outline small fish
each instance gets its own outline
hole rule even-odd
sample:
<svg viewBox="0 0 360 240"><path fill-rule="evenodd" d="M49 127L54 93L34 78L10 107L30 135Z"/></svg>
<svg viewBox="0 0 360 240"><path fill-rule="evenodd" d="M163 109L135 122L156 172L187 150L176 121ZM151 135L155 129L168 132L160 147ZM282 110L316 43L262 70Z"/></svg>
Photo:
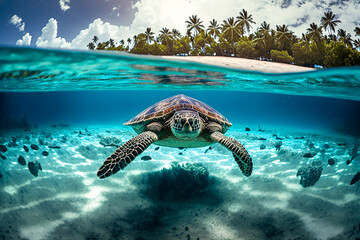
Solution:
<svg viewBox="0 0 360 240"><path fill-rule="evenodd" d="M153 150L157 151L161 148L157 147Z"/></svg>
<svg viewBox="0 0 360 240"><path fill-rule="evenodd" d="M210 145L209 148L205 150L204 154L205 153L206 153L210 150L212 150L212 147Z"/></svg>
<svg viewBox="0 0 360 240"><path fill-rule="evenodd" d="M184 147L180 147L177 149L182 150L187 149Z"/></svg>
<svg viewBox="0 0 360 240"><path fill-rule="evenodd" d="M18 158L18 163L22 165L26 165L26 161L24 157L20 155Z"/></svg>
<svg viewBox="0 0 360 240"><path fill-rule="evenodd" d="M39 147L37 145L33 144L31 144L31 148L34 150L39 150Z"/></svg>
<svg viewBox="0 0 360 240"><path fill-rule="evenodd" d="M352 185L359 181L360 179L360 172L357 172L353 178L350 183L350 185Z"/></svg>
<svg viewBox="0 0 360 240"><path fill-rule="evenodd" d="M23 145L23 150L24 148L25 152L29 152L29 148L25 145Z"/></svg>
<svg viewBox="0 0 360 240"><path fill-rule="evenodd" d="M149 156L145 156L141 157L141 160L147 161L153 159Z"/></svg>

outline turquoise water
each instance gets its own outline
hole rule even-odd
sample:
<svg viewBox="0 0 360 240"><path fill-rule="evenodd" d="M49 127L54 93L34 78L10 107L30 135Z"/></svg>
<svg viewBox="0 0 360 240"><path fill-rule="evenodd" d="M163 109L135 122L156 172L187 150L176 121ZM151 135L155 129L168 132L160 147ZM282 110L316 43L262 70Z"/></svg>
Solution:
<svg viewBox="0 0 360 240"><path fill-rule="evenodd" d="M316 70L309 72L285 74L272 74L217 67L186 62L177 62L149 56L138 56L113 53L85 52L8 47L0 47L0 239L360 239L360 181L356 182L360 166L359 148L360 124L360 67ZM225 135L242 142L253 160L253 171L251 177L245 177L234 160L231 152L218 143L203 148L169 148L152 144L127 167L109 178L99 179L95 174L106 158L120 146L136 135L132 128L122 124L153 104L177 94L184 94L208 104L228 119L233 124Z"/></svg>

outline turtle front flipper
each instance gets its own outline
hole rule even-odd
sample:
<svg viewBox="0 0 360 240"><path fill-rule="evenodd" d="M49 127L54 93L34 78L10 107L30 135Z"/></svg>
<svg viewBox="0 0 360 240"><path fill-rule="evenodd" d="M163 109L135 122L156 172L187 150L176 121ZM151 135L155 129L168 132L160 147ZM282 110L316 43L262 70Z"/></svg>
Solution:
<svg viewBox="0 0 360 240"><path fill-rule="evenodd" d="M235 160L239 166L241 170L246 177L248 177L251 175L253 166L252 160L249 154L241 143L234 139L226 136L219 132L215 132L210 135L211 139L218 142L224 146L232 152Z"/></svg>
<svg viewBox="0 0 360 240"><path fill-rule="evenodd" d="M125 143L121 146L110 156L105 160L103 164L97 172L97 176L100 178L106 178L124 168L148 147L154 142L158 140L158 135L151 131L146 131L134 137Z"/></svg>

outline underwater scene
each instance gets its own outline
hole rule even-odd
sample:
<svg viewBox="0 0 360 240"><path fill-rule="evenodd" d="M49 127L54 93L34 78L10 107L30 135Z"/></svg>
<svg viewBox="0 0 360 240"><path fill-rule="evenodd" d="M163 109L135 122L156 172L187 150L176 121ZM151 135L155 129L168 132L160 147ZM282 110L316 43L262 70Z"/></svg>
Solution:
<svg viewBox="0 0 360 240"><path fill-rule="evenodd" d="M46 50L16 47L0 47L0 239L129 239L134 240L159 239L360 239L360 67L335 68L293 73L264 73L147 56L80 51Z"/></svg>

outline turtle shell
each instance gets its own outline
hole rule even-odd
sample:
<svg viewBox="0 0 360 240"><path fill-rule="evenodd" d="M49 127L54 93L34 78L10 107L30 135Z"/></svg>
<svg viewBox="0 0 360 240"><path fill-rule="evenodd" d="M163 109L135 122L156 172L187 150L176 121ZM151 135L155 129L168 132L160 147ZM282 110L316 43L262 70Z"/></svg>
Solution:
<svg viewBox="0 0 360 240"><path fill-rule="evenodd" d="M209 120L214 121L230 126L232 125L228 120L217 111L211 107L204 103L200 101L181 94L163 100L146 109L136 116L130 120L123 125L132 125L139 124L153 120L160 119L166 119L176 111L181 110L194 110L198 112L200 116L204 118L206 122Z"/></svg>

